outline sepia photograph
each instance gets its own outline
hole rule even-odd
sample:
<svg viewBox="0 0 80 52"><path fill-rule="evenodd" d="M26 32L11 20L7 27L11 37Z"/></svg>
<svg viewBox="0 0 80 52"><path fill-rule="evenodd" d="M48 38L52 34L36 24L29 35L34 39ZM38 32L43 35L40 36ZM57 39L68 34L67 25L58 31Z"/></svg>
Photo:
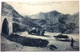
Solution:
<svg viewBox="0 0 80 52"><path fill-rule="evenodd" d="M79 51L79 1L47 1L31 2L17 1L13 2L11 1L7 2L9 1L3 2L5 1L1 2L1 30L0 28L1 32L1 36L0 34L1 40L1 51L29 51Z"/></svg>

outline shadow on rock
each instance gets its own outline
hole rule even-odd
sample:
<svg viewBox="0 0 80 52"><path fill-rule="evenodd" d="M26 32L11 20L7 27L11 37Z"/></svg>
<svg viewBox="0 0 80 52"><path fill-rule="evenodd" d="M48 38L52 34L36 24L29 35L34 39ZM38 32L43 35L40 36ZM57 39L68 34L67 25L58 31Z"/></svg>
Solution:
<svg viewBox="0 0 80 52"><path fill-rule="evenodd" d="M42 47L46 47L49 42L46 40L44 40L36 38L32 38L24 37L17 35L11 35L5 38L10 39L8 40L13 41L21 44L25 46L31 46Z"/></svg>
<svg viewBox="0 0 80 52"><path fill-rule="evenodd" d="M57 47L53 45L49 45L48 48L51 50L57 49Z"/></svg>

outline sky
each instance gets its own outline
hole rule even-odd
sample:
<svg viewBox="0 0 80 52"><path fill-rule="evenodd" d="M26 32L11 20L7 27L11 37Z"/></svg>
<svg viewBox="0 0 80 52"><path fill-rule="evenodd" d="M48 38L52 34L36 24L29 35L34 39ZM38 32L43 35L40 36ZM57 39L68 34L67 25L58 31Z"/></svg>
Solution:
<svg viewBox="0 0 80 52"><path fill-rule="evenodd" d="M79 11L79 2L77 1L40 1L34 2L36 1L32 2L33 1L29 2L10 2L10 1L6 3L11 4L9 5L13 6L13 8L17 11L19 11L17 12L23 15L31 15L36 14L40 12L49 12L54 10L58 10L57 11L62 13L65 14L71 14L71 15Z"/></svg>

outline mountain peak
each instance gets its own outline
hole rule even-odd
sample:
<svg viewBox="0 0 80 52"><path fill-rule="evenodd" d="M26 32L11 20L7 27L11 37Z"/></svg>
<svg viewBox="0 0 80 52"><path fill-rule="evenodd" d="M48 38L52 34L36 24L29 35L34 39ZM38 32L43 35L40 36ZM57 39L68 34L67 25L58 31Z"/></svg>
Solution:
<svg viewBox="0 0 80 52"><path fill-rule="evenodd" d="M8 9L12 9L14 8L10 5L4 2L2 2L2 7L4 7Z"/></svg>
<svg viewBox="0 0 80 52"><path fill-rule="evenodd" d="M51 13L55 14L59 14L61 13L55 10L49 12L51 12Z"/></svg>
<svg viewBox="0 0 80 52"><path fill-rule="evenodd" d="M39 12L39 14L44 14L44 12Z"/></svg>

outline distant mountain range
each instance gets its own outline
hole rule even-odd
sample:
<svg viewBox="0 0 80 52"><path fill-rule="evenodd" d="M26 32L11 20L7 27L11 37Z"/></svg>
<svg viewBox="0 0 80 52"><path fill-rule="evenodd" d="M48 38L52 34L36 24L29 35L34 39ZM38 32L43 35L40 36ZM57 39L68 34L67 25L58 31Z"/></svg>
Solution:
<svg viewBox="0 0 80 52"><path fill-rule="evenodd" d="M66 31L63 33L79 33L79 12L76 13L72 15L68 14L63 14L55 10L53 11L52 11L45 13L41 12L37 14L29 16L32 18L33 18L33 19L36 23L42 27L45 27L43 28L47 29L47 31L53 32L57 32ZM71 25L75 26L73 30L71 27L70 27ZM61 26L61 27L60 28L60 26ZM65 27L64 28L64 26L65 26ZM71 28L68 28L69 27Z"/></svg>
<svg viewBox="0 0 80 52"><path fill-rule="evenodd" d="M79 12L78 12L73 15L67 14L63 14L57 11L56 10L44 13L42 12L39 13L34 15L28 16L27 15L25 16L20 15L12 6L4 2L2 4L2 8L1 13L2 11L1 15L4 16L6 16L8 14L12 15L13 20L12 18L13 22L13 27L14 31L13 29L14 32L21 31L26 31L31 28L34 27L38 27L39 28L44 27L42 28L46 29L46 31L53 32L69 33L79 33ZM72 26L70 25L75 26L74 28L70 27ZM66 32L63 32L64 31Z"/></svg>

